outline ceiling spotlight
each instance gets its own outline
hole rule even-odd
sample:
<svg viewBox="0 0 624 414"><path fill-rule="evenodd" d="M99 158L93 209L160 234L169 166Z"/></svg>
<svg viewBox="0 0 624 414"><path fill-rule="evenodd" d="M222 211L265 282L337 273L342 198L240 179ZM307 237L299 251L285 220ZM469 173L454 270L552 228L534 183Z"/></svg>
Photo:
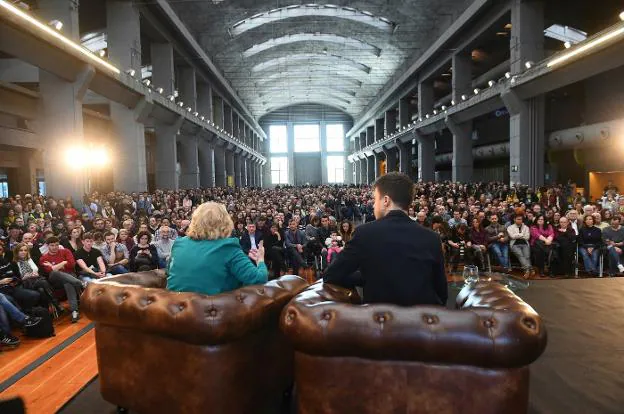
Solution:
<svg viewBox="0 0 624 414"><path fill-rule="evenodd" d="M511 78L511 74L510 72L506 72L505 75L506 78L509 79Z"/></svg>
<svg viewBox="0 0 624 414"><path fill-rule="evenodd" d="M447 107L444 105L440 108L444 111L445 111Z"/></svg>
<svg viewBox="0 0 624 414"><path fill-rule="evenodd" d="M105 49L101 49L98 53L99 57L104 58L106 55L106 51Z"/></svg>
<svg viewBox="0 0 624 414"><path fill-rule="evenodd" d="M496 83L492 80L491 79L488 83L489 87L493 87L495 84Z"/></svg>
<svg viewBox="0 0 624 414"><path fill-rule="evenodd" d="M535 62L530 61L526 61L528 62L525 62L525 65L526 69L531 69L533 67L534 63Z"/></svg>
<svg viewBox="0 0 624 414"><path fill-rule="evenodd" d="M425 119L427 119L431 118L430 117L429 113L428 115L427 113L425 117L427 118Z"/></svg>
<svg viewBox="0 0 624 414"><path fill-rule="evenodd" d="M467 95L462 95L461 98L463 101L467 100Z"/></svg>
<svg viewBox="0 0 624 414"><path fill-rule="evenodd" d="M199 115L198 112L194 112L193 115L196 117Z"/></svg>
<svg viewBox="0 0 624 414"><path fill-rule="evenodd" d="M434 116L438 114L438 111L434 109L433 112Z"/></svg>
<svg viewBox="0 0 624 414"><path fill-rule="evenodd" d="M568 49L571 47L571 43L568 41L567 40L564 44L564 46L567 50Z"/></svg>
<svg viewBox="0 0 624 414"><path fill-rule="evenodd" d="M619 14L619 18L623 21L624 21L624 11Z"/></svg>
<svg viewBox="0 0 624 414"><path fill-rule="evenodd" d="M184 105L184 104L181 100L179 103L178 101L178 106L183 107Z"/></svg>
<svg viewBox="0 0 624 414"><path fill-rule="evenodd" d="M179 95L179 94L178 90L174 90L173 95L173 96L177 98Z"/></svg>
<svg viewBox="0 0 624 414"><path fill-rule="evenodd" d="M130 69L126 70L126 72L129 76L134 77L136 73L137 72L133 69Z"/></svg>
<svg viewBox="0 0 624 414"><path fill-rule="evenodd" d="M452 106L456 105L455 104L455 102L453 99L450 104Z"/></svg>
<svg viewBox="0 0 624 414"><path fill-rule="evenodd" d="M200 118L202 121L205 121L205 116L202 115Z"/></svg>
<svg viewBox="0 0 624 414"><path fill-rule="evenodd" d="M418 121L421 122L424 120L421 118L419 118Z"/></svg>
<svg viewBox="0 0 624 414"><path fill-rule="evenodd" d="M170 96L167 96L167 99L173 102L175 99L176 98L172 95L168 95Z"/></svg>
<svg viewBox="0 0 624 414"><path fill-rule="evenodd" d="M61 31L63 27L63 23L61 21L57 20L53 20L48 23L48 24L53 27L58 31Z"/></svg>
<svg viewBox="0 0 624 414"><path fill-rule="evenodd" d="M151 83L152 82L148 79L146 79L142 82L148 87L149 87Z"/></svg>
<svg viewBox="0 0 624 414"><path fill-rule="evenodd" d="M515 76L514 75L511 79L511 84L515 84L517 77Z"/></svg>
<svg viewBox="0 0 624 414"><path fill-rule="evenodd" d="M187 107L186 110L189 112L191 112L192 108L191 107Z"/></svg>
<svg viewBox="0 0 624 414"><path fill-rule="evenodd" d="M480 91L478 88L475 88L473 92L474 92L475 95L478 95Z"/></svg>
<svg viewBox="0 0 624 414"><path fill-rule="evenodd" d="M162 94L164 91L165 90L161 87L157 88L156 91L160 94Z"/></svg>

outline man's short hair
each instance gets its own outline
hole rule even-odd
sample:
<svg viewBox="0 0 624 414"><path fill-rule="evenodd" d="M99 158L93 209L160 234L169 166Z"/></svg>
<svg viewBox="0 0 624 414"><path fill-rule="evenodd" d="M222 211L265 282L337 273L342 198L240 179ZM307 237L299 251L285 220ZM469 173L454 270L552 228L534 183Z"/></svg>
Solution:
<svg viewBox="0 0 624 414"><path fill-rule="evenodd" d="M611 219L612 221L615 220L621 221L621 216L618 214L616 214L612 216Z"/></svg>
<svg viewBox="0 0 624 414"><path fill-rule="evenodd" d="M58 237L54 236L51 236L46 239L46 243L49 244L56 243L60 243L60 239Z"/></svg>
<svg viewBox="0 0 624 414"><path fill-rule="evenodd" d="M94 240L94 234L90 232L83 233L82 240Z"/></svg>
<svg viewBox="0 0 624 414"><path fill-rule="evenodd" d="M396 172L392 172L378 178L373 185L373 189L377 189L382 196L387 196L392 200L395 205L404 210L408 209L414 197L414 183L410 177L403 173Z"/></svg>
<svg viewBox="0 0 624 414"><path fill-rule="evenodd" d="M115 234L109 231L105 232L103 236L104 236L104 238L108 237L109 236L115 236Z"/></svg>

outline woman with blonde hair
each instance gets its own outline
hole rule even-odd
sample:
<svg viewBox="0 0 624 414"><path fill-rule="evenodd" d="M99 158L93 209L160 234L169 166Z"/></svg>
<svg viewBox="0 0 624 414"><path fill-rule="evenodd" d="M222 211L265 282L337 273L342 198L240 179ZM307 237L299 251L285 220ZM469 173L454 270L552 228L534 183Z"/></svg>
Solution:
<svg viewBox="0 0 624 414"><path fill-rule="evenodd" d="M243 286L263 283L267 281L268 271L264 261L264 251L263 242L259 243L258 248L250 251L249 257L243 253L238 239L230 237L234 226L232 220L223 204L208 202L199 206L194 212L185 237L178 237L173 245L168 269L167 288L174 291L194 292L212 295L233 290ZM255 266L251 259L257 263Z"/></svg>

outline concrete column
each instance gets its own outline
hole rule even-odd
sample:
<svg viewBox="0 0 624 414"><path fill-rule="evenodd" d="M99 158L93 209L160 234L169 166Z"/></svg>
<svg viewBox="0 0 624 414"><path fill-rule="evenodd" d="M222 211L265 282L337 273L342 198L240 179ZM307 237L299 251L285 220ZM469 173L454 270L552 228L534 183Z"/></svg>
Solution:
<svg viewBox="0 0 624 414"><path fill-rule="evenodd" d="M117 138L115 143L116 148L115 163L113 167L114 185L115 190L129 192L147 190L147 169L145 149L145 134L143 122L145 122L150 109L144 107L152 105L146 102L141 105L145 106L135 111L122 104L110 102L110 115ZM141 62L140 12L137 4L132 2L113 0L106 1L108 44L108 59L121 70L132 69L136 71L135 76L140 81ZM138 113L146 109L146 113Z"/></svg>
<svg viewBox="0 0 624 414"><path fill-rule="evenodd" d="M251 159L247 158L245 161L246 165L246 172L245 170L246 176L246 186L251 187L252 185L252 174L253 162ZM271 163L266 163L269 164Z"/></svg>
<svg viewBox="0 0 624 414"><path fill-rule="evenodd" d="M258 187L263 188L265 180L264 179L264 171L263 166L259 164L258 168L259 174L259 180Z"/></svg>
<svg viewBox="0 0 624 414"><path fill-rule="evenodd" d="M229 178L235 176L234 163L234 154L231 150L226 150L225 153L226 170L227 178L227 184L229 185L231 179Z"/></svg>
<svg viewBox="0 0 624 414"><path fill-rule="evenodd" d="M410 103L410 96L404 97L399 100L399 116L400 128L406 127L411 122Z"/></svg>
<svg viewBox="0 0 624 414"><path fill-rule="evenodd" d="M354 163L350 162L347 160L344 162L346 163L345 170L345 179L344 183L348 185L354 183L354 176L353 178L354 172Z"/></svg>
<svg viewBox="0 0 624 414"><path fill-rule="evenodd" d="M374 155L370 157L367 157L366 161L367 163L367 181L369 185L373 184L376 178L376 170L375 163L376 165L375 158L376 158Z"/></svg>
<svg viewBox="0 0 624 414"><path fill-rule="evenodd" d="M199 163L200 185L203 188L215 187L215 182L214 151L214 146L206 139L201 139L200 137L198 150Z"/></svg>
<svg viewBox="0 0 624 414"><path fill-rule="evenodd" d="M352 167L353 171L353 184L358 185L359 183L359 168L360 170L359 164L359 160L355 160L355 158L352 164L354 166Z"/></svg>
<svg viewBox="0 0 624 414"><path fill-rule="evenodd" d="M196 136L179 135L179 140L181 152L178 155L181 169L180 182L180 188L187 189L198 188L200 185L198 146L198 140Z"/></svg>
<svg viewBox="0 0 624 414"><path fill-rule="evenodd" d="M472 121L461 124L456 124L452 119L447 117L446 124L453 135L453 149L452 172L452 180L455 182L468 182L472 181L473 169L472 138Z"/></svg>
<svg viewBox="0 0 624 414"><path fill-rule="evenodd" d="M375 135L374 126L368 126L366 130L366 144L367 146L373 144L375 140Z"/></svg>
<svg viewBox="0 0 624 414"><path fill-rule="evenodd" d="M360 180L359 185L364 185L368 184L368 163L366 158L362 159L360 159Z"/></svg>
<svg viewBox="0 0 624 414"><path fill-rule="evenodd" d="M216 126L223 127L224 123L223 101L220 96L215 95L213 90L213 119L212 119Z"/></svg>
<svg viewBox="0 0 624 414"><path fill-rule="evenodd" d="M226 132L231 133L233 132L233 124L232 111L232 107L228 105L224 105L224 128Z"/></svg>
<svg viewBox="0 0 624 414"><path fill-rule="evenodd" d="M366 131L362 131L364 132L361 132L359 137L360 143L360 148L363 149L367 146L366 137Z"/></svg>
<svg viewBox="0 0 624 414"><path fill-rule="evenodd" d="M375 153L373 159L374 159L375 173L375 179L380 177L382 174L381 166L381 162L385 160L385 153L383 152L378 152L380 153Z"/></svg>
<svg viewBox="0 0 624 414"><path fill-rule="evenodd" d="M544 184L545 123L545 107L544 96L540 96L523 101L511 90L506 90L501 96L510 114L510 184L523 184L536 187ZM528 61L538 62L544 58L544 3L541 1L513 0L511 11L512 29L510 45L511 74L521 74L525 69L524 64Z"/></svg>
<svg viewBox="0 0 624 414"><path fill-rule="evenodd" d="M234 157L234 174L235 186L237 187L241 187L243 186L242 181L242 156L239 154L235 154Z"/></svg>
<svg viewBox="0 0 624 414"><path fill-rule="evenodd" d="M398 148L399 164L399 171L408 175L411 177L412 149L412 145L411 141L406 143L397 143Z"/></svg>
<svg viewBox="0 0 624 414"><path fill-rule="evenodd" d="M435 180L435 144L433 135L417 135L418 149L418 180L424 182L430 182Z"/></svg>
<svg viewBox="0 0 624 414"><path fill-rule="evenodd" d="M197 93L196 72L194 68L187 67L179 68L178 82L179 88L180 100L184 102L184 108L190 107L192 112L195 112L197 107Z"/></svg>
<svg viewBox="0 0 624 414"><path fill-rule="evenodd" d="M395 133L397 130L396 124L397 118L397 113L395 108L393 108L385 112L384 121L385 119L385 134L388 135Z"/></svg>
<svg viewBox="0 0 624 414"><path fill-rule="evenodd" d="M385 154L386 158L386 162L387 172L391 172L398 171L399 161L397 148L393 148L389 149L384 149Z"/></svg>
<svg viewBox="0 0 624 414"><path fill-rule="evenodd" d="M452 66L453 70L452 83L452 99L457 103L462 102L462 95L470 96L472 92L472 61L471 54L467 52L460 52L452 56Z"/></svg>
<svg viewBox="0 0 624 414"><path fill-rule="evenodd" d="M177 167L177 135L184 119L180 116L174 124L168 124L158 121L155 123L156 147L156 175L155 180L157 189L178 190Z"/></svg>
<svg viewBox="0 0 624 414"><path fill-rule="evenodd" d="M171 43L153 43L150 45L152 68L152 82L155 88L163 87L163 95L166 97L172 95L175 89L175 74L173 54L173 47Z"/></svg>
<svg viewBox="0 0 624 414"><path fill-rule="evenodd" d="M418 84L418 105L419 117L424 119L426 114L433 114L434 96L433 85L431 81L426 81Z"/></svg>
<svg viewBox="0 0 624 414"><path fill-rule="evenodd" d="M199 82L197 85L197 110L201 116L205 116L206 120L213 121L213 108L212 89L210 85L206 83Z"/></svg>
<svg viewBox="0 0 624 414"><path fill-rule="evenodd" d="M321 184L328 184L328 178L327 157L328 153L327 152L327 130L325 121L320 121L320 135L321 169Z"/></svg>
<svg viewBox="0 0 624 414"><path fill-rule="evenodd" d="M375 131L375 142L380 141L384 139L385 129L385 122L384 118L379 118L381 119L377 119L376 118L374 127Z"/></svg>
<svg viewBox="0 0 624 414"><path fill-rule="evenodd" d="M242 179L241 186L246 188L249 184L248 183L248 158L246 157L242 157L241 164L241 181Z"/></svg>
<svg viewBox="0 0 624 414"><path fill-rule="evenodd" d="M217 144L214 148L214 154L215 176L215 185L219 187L226 187L226 171L225 150L224 146Z"/></svg>
<svg viewBox="0 0 624 414"><path fill-rule="evenodd" d="M525 63L528 61L538 62L544 58L544 37L543 32L545 24L544 21L544 2L533 0L512 0L511 13L511 19L512 27L510 43L510 61L512 74L519 74L525 70Z"/></svg>
<svg viewBox="0 0 624 414"><path fill-rule="evenodd" d="M295 173L294 150L294 125L292 122L288 122L287 127L288 155L287 153L288 161L288 183L292 185L295 181Z"/></svg>

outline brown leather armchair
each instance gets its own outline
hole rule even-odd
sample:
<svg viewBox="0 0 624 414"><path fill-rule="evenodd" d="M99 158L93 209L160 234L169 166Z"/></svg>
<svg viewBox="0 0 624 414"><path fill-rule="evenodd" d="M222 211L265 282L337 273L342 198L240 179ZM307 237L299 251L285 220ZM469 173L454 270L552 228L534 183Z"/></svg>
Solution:
<svg viewBox="0 0 624 414"><path fill-rule="evenodd" d="M455 413L504 414L526 413L528 408L529 382L529 365L539 357L545 348L547 340L545 329L538 314L511 291L501 285L492 283L464 289L457 298L457 310L431 306L402 307L382 304L368 305L353 304L356 298L349 291L331 286L314 285L295 297L282 313L281 327L295 348L295 374L298 414L336 414L340 413L377 414Z"/></svg>
<svg viewBox="0 0 624 414"><path fill-rule="evenodd" d="M82 297L81 310L95 322L96 343L102 397L111 403L138 413L277 413L282 402L284 393L293 383L293 350L279 329L280 313L289 300L308 286L304 280L296 276L285 276L264 285L249 286L231 292L213 296L191 293L178 293L165 290L166 278L163 272L153 271L115 276L90 283Z"/></svg>

